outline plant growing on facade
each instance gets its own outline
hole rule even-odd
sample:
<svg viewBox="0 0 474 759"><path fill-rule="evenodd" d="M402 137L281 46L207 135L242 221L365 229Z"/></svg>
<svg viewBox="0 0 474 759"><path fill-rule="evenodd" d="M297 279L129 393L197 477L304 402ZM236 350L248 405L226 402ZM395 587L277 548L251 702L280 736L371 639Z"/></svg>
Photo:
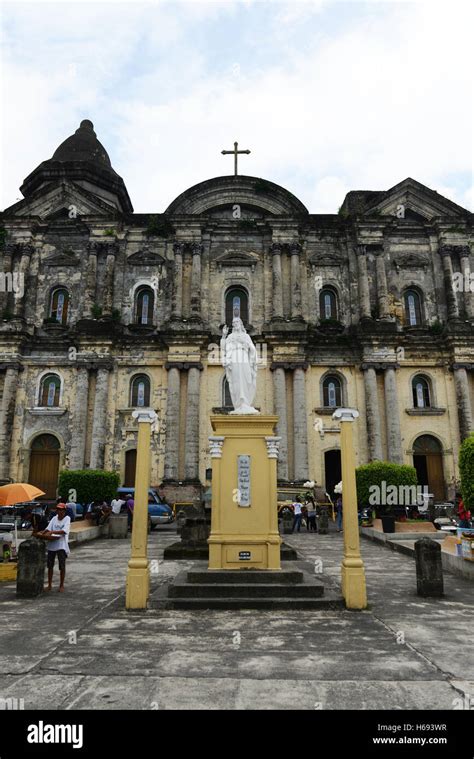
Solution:
<svg viewBox="0 0 474 759"><path fill-rule="evenodd" d="M97 304L93 304L91 311L93 318L97 319L101 317L103 312L102 307Z"/></svg>
<svg viewBox="0 0 474 759"><path fill-rule="evenodd" d="M148 220L148 223L144 233L145 237L154 237L152 236L167 238L175 233L175 229L171 222L166 218L160 218L155 215L151 215Z"/></svg>
<svg viewBox="0 0 474 759"><path fill-rule="evenodd" d="M459 464L461 484L461 490L464 506L469 510L474 511L474 433L463 441L460 449Z"/></svg>

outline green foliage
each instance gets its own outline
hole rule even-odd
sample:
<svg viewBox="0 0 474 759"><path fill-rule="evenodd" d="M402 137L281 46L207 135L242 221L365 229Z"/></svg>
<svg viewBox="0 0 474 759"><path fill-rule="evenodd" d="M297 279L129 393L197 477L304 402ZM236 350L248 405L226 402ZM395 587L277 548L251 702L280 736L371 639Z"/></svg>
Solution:
<svg viewBox="0 0 474 759"><path fill-rule="evenodd" d="M121 313L119 309L115 308L113 308L111 313L112 319L113 321L120 322L121 317Z"/></svg>
<svg viewBox="0 0 474 759"><path fill-rule="evenodd" d="M111 237L115 237L116 235L116 230L112 228L108 228L104 230L104 236Z"/></svg>
<svg viewBox="0 0 474 759"><path fill-rule="evenodd" d="M101 317L103 312L102 307L97 304L93 304L91 311L92 316L96 319Z"/></svg>
<svg viewBox="0 0 474 759"><path fill-rule="evenodd" d="M474 433L463 441L460 449L459 464L461 483L461 490L464 506L469 510L474 511Z"/></svg>
<svg viewBox="0 0 474 759"><path fill-rule="evenodd" d="M238 221L237 226L239 230L246 231L253 231L257 228L256 221L253 219L242 219Z"/></svg>
<svg viewBox="0 0 474 759"><path fill-rule="evenodd" d="M175 233L175 229L171 222L167 218L161 219L155 215L151 215L149 218L147 227L144 233L146 237L150 237L154 236L159 237L169 237Z"/></svg>
<svg viewBox="0 0 474 759"><path fill-rule="evenodd" d="M438 335L443 333L444 329L444 323L440 322L439 320L435 320L429 327L429 332L434 335Z"/></svg>
<svg viewBox="0 0 474 759"><path fill-rule="evenodd" d="M359 506L368 506L371 492L370 487L376 485L382 489L382 483L385 482L387 487L392 486L417 486L417 474L414 466L404 465L381 461L375 461L365 465L359 466L356 470L357 498ZM389 505L378 507L383 512L388 513L393 507Z"/></svg>
<svg viewBox="0 0 474 759"><path fill-rule="evenodd" d="M254 192L257 194L267 194L272 193L272 187L270 183L262 178L258 178L254 185Z"/></svg>
<svg viewBox="0 0 474 759"><path fill-rule="evenodd" d="M61 497L65 499L70 497L70 491L73 490L76 494L75 500L79 503L85 504L95 500L111 500L115 495L120 483L120 477L118 473L99 470L62 470L59 475L58 487L58 491Z"/></svg>

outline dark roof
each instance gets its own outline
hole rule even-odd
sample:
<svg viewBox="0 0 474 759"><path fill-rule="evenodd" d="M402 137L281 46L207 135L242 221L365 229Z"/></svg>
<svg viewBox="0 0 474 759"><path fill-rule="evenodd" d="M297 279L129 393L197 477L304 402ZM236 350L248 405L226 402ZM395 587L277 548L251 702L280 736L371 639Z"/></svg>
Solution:
<svg viewBox="0 0 474 759"><path fill-rule="evenodd" d="M68 137L56 150L53 155L51 160L63 162L70 161L91 161L95 163L106 167L112 169L111 162L106 150L98 140L92 122L86 119L81 122L79 127L72 136Z"/></svg>

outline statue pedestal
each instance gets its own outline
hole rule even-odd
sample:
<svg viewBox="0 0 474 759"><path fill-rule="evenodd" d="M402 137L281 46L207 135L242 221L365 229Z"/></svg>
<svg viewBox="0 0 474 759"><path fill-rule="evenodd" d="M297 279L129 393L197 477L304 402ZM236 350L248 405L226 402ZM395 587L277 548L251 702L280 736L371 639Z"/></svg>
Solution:
<svg viewBox="0 0 474 759"><path fill-rule="evenodd" d="M263 415L234 415L211 416L211 423L214 434L210 439L212 462L212 499L211 532L209 539L209 569L261 569L280 570L280 548L281 540L278 529L277 498L277 464L279 439L273 433L279 417Z"/></svg>

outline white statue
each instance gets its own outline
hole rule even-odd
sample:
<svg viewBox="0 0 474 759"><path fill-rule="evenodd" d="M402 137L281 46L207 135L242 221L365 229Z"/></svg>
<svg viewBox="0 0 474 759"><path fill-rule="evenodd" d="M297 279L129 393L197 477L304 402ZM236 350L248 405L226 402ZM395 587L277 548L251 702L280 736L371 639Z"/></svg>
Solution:
<svg viewBox="0 0 474 759"><path fill-rule="evenodd" d="M257 361L257 351L240 318L236 317L232 323L232 332L228 335L228 328L224 325L221 342L221 362L225 370L234 409L231 414L254 414L259 413L252 405L256 391Z"/></svg>

